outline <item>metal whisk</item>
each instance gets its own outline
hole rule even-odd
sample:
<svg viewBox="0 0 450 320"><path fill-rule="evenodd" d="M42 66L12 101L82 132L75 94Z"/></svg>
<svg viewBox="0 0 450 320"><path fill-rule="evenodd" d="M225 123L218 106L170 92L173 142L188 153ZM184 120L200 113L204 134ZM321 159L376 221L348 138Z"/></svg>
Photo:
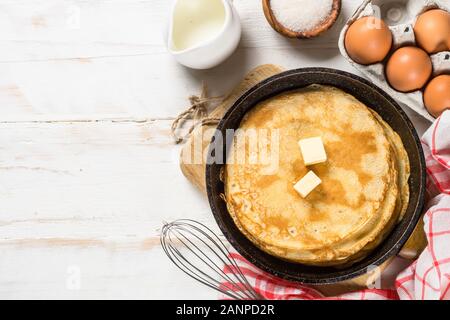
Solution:
<svg viewBox="0 0 450 320"><path fill-rule="evenodd" d="M216 290L233 299L240 300L245 300L264 299L251 286L239 267L236 261L231 256L229 251L223 242L211 229L200 223L192 220L182 219L169 223L165 223L162 229L160 240L163 248L170 260L180 269L192 278L209 287ZM224 271L224 266L228 266L229 273Z"/></svg>

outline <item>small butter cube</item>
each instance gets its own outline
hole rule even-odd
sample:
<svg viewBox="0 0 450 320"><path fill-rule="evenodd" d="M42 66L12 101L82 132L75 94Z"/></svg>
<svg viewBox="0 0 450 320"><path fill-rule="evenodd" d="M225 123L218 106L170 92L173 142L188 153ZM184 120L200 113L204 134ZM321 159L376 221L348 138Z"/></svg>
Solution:
<svg viewBox="0 0 450 320"><path fill-rule="evenodd" d="M305 164L307 166L324 162L328 159L323 145L321 137L314 137L312 138L303 139L298 142L302 153Z"/></svg>
<svg viewBox="0 0 450 320"><path fill-rule="evenodd" d="M294 189L304 198L319 185L321 184L321 180L313 171L309 171L307 174L294 185Z"/></svg>

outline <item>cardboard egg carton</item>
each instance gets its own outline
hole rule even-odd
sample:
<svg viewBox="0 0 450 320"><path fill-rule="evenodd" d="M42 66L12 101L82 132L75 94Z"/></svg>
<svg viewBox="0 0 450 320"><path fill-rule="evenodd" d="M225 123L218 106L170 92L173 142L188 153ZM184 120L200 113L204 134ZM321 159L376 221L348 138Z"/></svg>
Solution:
<svg viewBox="0 0 450 320"><path fill-rule="evenodd" d="M395 90L389 85L385 76L385 62L369 65L362 65L355 62L348 56L344 44L345 36L349 26L356 20L365 16L375 16L384 20L391 30L393 37L393 46L389 55L398 48L407 45L415 45L415 39L413 27L419 15L427 10L435 8L439 8L450 12L450 0L416 0L412 1L404 0L365 0L348 21L341 32L339 40L339 48L342 55L357 69L374 83L402 104L412 109L427 119L433 122L434 118L428 113L423 103L423 95L422 91L417 91L409 93L403 93ZM433 76L444 73L450 72L450 51L446 51L431 55L433 67Z"/></svg>

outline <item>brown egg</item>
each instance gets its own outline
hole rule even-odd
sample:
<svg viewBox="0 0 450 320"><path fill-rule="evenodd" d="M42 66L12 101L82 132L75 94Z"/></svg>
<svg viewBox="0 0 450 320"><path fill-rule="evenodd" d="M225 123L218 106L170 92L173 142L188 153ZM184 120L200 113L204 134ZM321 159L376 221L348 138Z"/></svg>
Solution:
<svg viewBox="0 0 450 320"><path fill-rule="evenodd" d="M424 103L430 114L431 114L435 117L439 117L443 111L450 108L450 75L440 75L433 79L427 86L424 93Z"/></svg>
<svg viewBox="0 0 450 320"><path fill-rule="evenodd" d="M425 12L419 16L414 27L414 31L417 44L427 51L430 54L442 51L450 50L450 13L440 9L434 9Z"/></svg>
<svg viewBox="0 0 450 320"><path fill-rule="evenodd" d="M386 76L389 83L396 90L403 92L407 92L421 89L426 84L432 73L432 63L430 58L424 50L416 47L402 47L394 52L388 61L386 68Z"/></svg>
<svg viewBox="0 0 450 320"><path fill-rule="evenodd" d="M346 33L345 40L345 47L347 52L351 59L360 64L367 65L376 63L382 61L387 55L391 49L393 38L390 30L383 20L371 16L359 19L352 24L351 24Z"/></svg>

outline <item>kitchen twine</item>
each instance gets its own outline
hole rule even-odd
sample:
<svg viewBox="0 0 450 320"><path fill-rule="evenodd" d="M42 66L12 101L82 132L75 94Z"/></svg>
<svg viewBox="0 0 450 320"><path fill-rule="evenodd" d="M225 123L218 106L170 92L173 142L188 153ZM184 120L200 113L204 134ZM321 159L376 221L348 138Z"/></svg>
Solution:
<svg viewBox="0 0 450 320"><path fill-rule="evenodd" d="M386 289L366 289L333 297L326 297L317 290L278 278L262 271L234 252L230 254L236 261L242 272L256 292L266 299L281 300L295 299L300 300L439 300L450 300L450 110L446 110L433 124L426 132L421 139L426 162L427 180L426 186L428 203L424 217L424 229L428 241L428 245L416 261L412 262L410 266L398 274L393 287ZM223 269L225 273L230 273L230 266L226 264Z"/></svg>
<svg viewBox="0 0 450 320"><path fill-rule="evenodd" d="M171 128L171 134L174 139L176 144L183 142L188 138L197 126L214 125L219 123L220 119L212 117L208 117L210 103L215 102L223 102L223 96L213 97L208 97L207 87L204 81L202 84L202 90L200 96L195 95L189 96L190 107L178 115L173 122ZM179 134L178 131L183 128L184 125L187 120L193 120L192 124L189 128L187 134Z"/></svg>

